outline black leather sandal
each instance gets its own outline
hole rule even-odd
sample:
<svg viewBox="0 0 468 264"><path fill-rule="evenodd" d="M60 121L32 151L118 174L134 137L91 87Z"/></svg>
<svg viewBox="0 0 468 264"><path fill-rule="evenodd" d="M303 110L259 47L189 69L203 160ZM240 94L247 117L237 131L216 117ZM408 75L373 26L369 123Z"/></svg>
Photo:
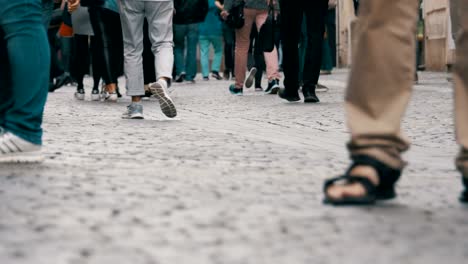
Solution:
<svg viewBox="0 0 468 264"><path fill-rule="evenodd" d="M353 163L344 175L334 178L325 181L324 188L324 192L325 196L324 201L325 204L340 205L368 205L373 204L378 200L384 200L391 199L396 197L395 184L401 175L401 170L396 170L375 159L368 156L361 155L353 157ZM337 200L327 196L327 192L328 188L338 183L342 181L344 185L355 183L361 184L366 190L366 195L357 197L344 197ZM350 175L350 173L356 166L371 166L376 170L379 178L379 184L376 186L366 177L358 175Z"/></svg>
<svg viewBox="0 0 468 264"><path fill-rule="evenodd" d="M463 203L468 203L468 176L463 175L462 177L462 181L464 185L465 189L461 194L459 200Z"/></svg>

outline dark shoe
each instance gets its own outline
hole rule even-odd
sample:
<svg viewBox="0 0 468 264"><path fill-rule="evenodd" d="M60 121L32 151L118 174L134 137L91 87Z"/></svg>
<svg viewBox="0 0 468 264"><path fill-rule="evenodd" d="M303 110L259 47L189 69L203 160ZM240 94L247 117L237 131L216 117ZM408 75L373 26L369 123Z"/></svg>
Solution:
<svg viewBox="0 0 468 264"><path fill-rule="evenodd" d="M256 92L263 92L264 91L262 87L260 86L256 86L255 89Z"/></svg>
<svg viewBox="0 0 468 264"><path fill-rule="evenodd" d="M224 71L223 76L224 80L230 80L230 71L231 70L227 69L225 70Z"/></svg>
<svg viewBox="0 0 468 264"><path fill-rule="evenodd" d="M203 77L204 82L205 81L209 81L209 77Z"/></svg>
<svg viewBox="0 0 468 264"><path fill-rule="evenodd" d="M319 98L316 96L315 91L311 91L309 90L303 89L304 101L306 103L316 103L320 102Z"/></svg>
<svg viewBox="0 0 468 264"><path fill-rule="evenodd" d="M175 78L175 82L180 83L184 81L185 79L186 74L184 72L182 73L181 74L176 76Z"/></svg>
<svg viewBox="0 0 468 264"><path fill-rule="evenodd" d="M290 102L296 102L301 100L301 99L297 91L296 92L295 94L291 94L286 91L287 90L283 88L281 89L280 89L278 93L279 97L286 100Z"/></svg>
<svg viewBox="0 0 468 264"><path fill-rule="evenodd" d="M401 175L401 170L396 170L373 158L363 155L353 157L353 163L344 175L334 178L325 181L324 188L324 192L325 196L324 201L325 204L340 205L368 205L373 204L378 200L385 200L395 198L396 194L394 187ZM341 182L344 185L356 183L361 184L365 189L367 193L363 196L355 197L347 196L337 200L327 196L327 192L330 187ZM368 166L373 167L376 171L379 179L379 183L376 187L367 177L355 175L350 175L350 173L356 166Z"/></svg>
<svg viewBox="0 0 468 264"><path fill-rule="evenodd" d="M265 91L266 94L277 94L280 88L279 84L279 80L275 79L275 80L270 81L266 90Z"/></svg>
<svg viewBox="0 0 468 264"><path fill-rule="evenodd" d="M122 98L122 93L121 95L118 85L116 88L117 97L120 98Z"/></svg>
<svg viewBox="0 0 468 264"><path fill-rule="evenodd" d="M234 85L236 84L231 84L229 88L229 90L231 94L240 96L243 95L243 88L238 88Z"/></svg>
<svg viewBox="0 0 468 264"><path fill-rule="evenodd" d="M252 86L254 82L255 76L257 72L257 69L254 67L252 67L249 72L245 81L245 87L248 88L252 87Z"/></svg>
<svg viewBox="0 0 468 264"><path fill-rule="evenodd" d="M55 84L53 82L49 82L49 86L48 91L52 93L53 92L55 91Z"/></svg>
<svg viewBox="0 0 468 264"><path fill-rule="evenodd" d="M56 78L55 84L54 86L54 90L56 90L68 84L70 84L74 81L68 73L65 73L60 76Z"/></svg>
<svg viewBox="0 0 468 264"><path fill-rule="evenodd" d="M215 71L213 71L211 75L211 77L215 78L216 80L220 80L224 79L220 76L219 72Z"/></svg>
<svg viewBox="0 0 468 264"><path fill-rule="evenodd" d="M460 202L464 203L468 203L468 176L462 176L462 180L465 190L461 193L460 198L459 197Z"/></svg>
<svg viewBox="0 0 468 264"><path fill-rule="evenodd" d="M320 75L331 75L332 73L332 71L328 70L321 70L320 73Z"/></svg>

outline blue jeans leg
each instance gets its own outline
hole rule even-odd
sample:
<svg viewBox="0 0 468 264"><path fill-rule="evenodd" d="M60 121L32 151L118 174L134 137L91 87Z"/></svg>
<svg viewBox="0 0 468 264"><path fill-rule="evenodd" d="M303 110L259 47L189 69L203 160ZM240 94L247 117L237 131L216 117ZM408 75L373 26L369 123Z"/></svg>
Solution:
<svg viewBox="0 0 468 264"><path fill-rule="evenodd" d="M221 67L223 52L223 41L222 36L212 36L211 39L211 41L213 45L214 51L214 55L212 65L212 71L219 72Z"/></svg>
<svg viewBox="0 0 468 264"><path fill-rule="evenodd" d="M210 69L209 60L210 54L209 50L210 46L210 38L207 36L200 36L200 61L202 70L202 74L204 78L209 76Z"/></svg>
<svg viewBox="0 0 468 264"><path fill-rule="evenodd" d="M8 66L10 73L10 80L9 85L0 87L2 90L6 89L11 95L13 102L9 102L8 98L0 98L0 110L4 104L9 104L4 115L3 127L7 130L24 139L35 144L42 144L42 117L48 91L49 68L50 62L50 53L47 38L42 19L42 6L40 0L0 0L0 30L4 32L2 41L7 48L8 52Z"/></svg>

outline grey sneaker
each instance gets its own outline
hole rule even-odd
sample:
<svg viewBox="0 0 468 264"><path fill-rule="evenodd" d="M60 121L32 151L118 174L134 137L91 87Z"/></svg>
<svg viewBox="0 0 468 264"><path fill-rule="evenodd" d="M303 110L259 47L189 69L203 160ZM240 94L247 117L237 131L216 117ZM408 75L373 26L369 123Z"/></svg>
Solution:
<svg viewBox="0 0 468 264"><path fill-rule="evenodd" d="M15 135L9 132L5 132L1 127L0 130L0 163L41 163L44 159L41 152L41 146L32 143L22 139Z"/></svg>
<svg viewBox="0 0 468 264"><path fill-rule="evenodd" d="M252 87L252 86L254 82L255 76L257 72L257 69L254 67L252 67L246 79L245 84L244 84L246 88L248 88Z"/></svg>
<svg viewBox="0 0 468 264"><path fill-rule="evenodd" d="M167 82L163 80L160 80L156 82L151 84L150 85L150 89L152 93L159 101L160 106L163 113L168 117L173 118L177 116L177 111L175 106L172 100L169 96L167 90Z"/></svg>
<svg viewBox="0 0 468 264"><path fill-rule="evenodd" d="M127 106L127 110L123 113L122 118L125 119L144 119L143 112L143 107L141 104L137 104L133 103Z"/></svg>

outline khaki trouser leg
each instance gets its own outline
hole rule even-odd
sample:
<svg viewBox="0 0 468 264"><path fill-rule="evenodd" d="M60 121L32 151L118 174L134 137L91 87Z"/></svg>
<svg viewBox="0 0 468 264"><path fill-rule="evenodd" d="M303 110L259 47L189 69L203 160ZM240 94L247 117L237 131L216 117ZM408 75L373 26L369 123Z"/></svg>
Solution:
<svg viewBox="0 0 468 264"><path fill-rule="evenodd" d="M459 16L454 18L458 20L459 29L458 36L456 43L456 61L454 73L455 93L455 115L457 140L461 147L461 152L457 159L457 166L464 176L468 176L468 0L457 0L458 2L457 8Z"/></svg>
<svg viewBox="0 0 468 264"><path fill-rule="evenodd" d="M375 158L396 169L402 169L405 164L401 157L401 153L409 148L409 144L400 131L400 124L411 94L415 68L414 64L415 58L415 35L419 0L366 0L360 7L359 29L360 33L346 96L346 104L348 123L352 135L352 139L348 146L352 156L364 154Z"/></svg>

